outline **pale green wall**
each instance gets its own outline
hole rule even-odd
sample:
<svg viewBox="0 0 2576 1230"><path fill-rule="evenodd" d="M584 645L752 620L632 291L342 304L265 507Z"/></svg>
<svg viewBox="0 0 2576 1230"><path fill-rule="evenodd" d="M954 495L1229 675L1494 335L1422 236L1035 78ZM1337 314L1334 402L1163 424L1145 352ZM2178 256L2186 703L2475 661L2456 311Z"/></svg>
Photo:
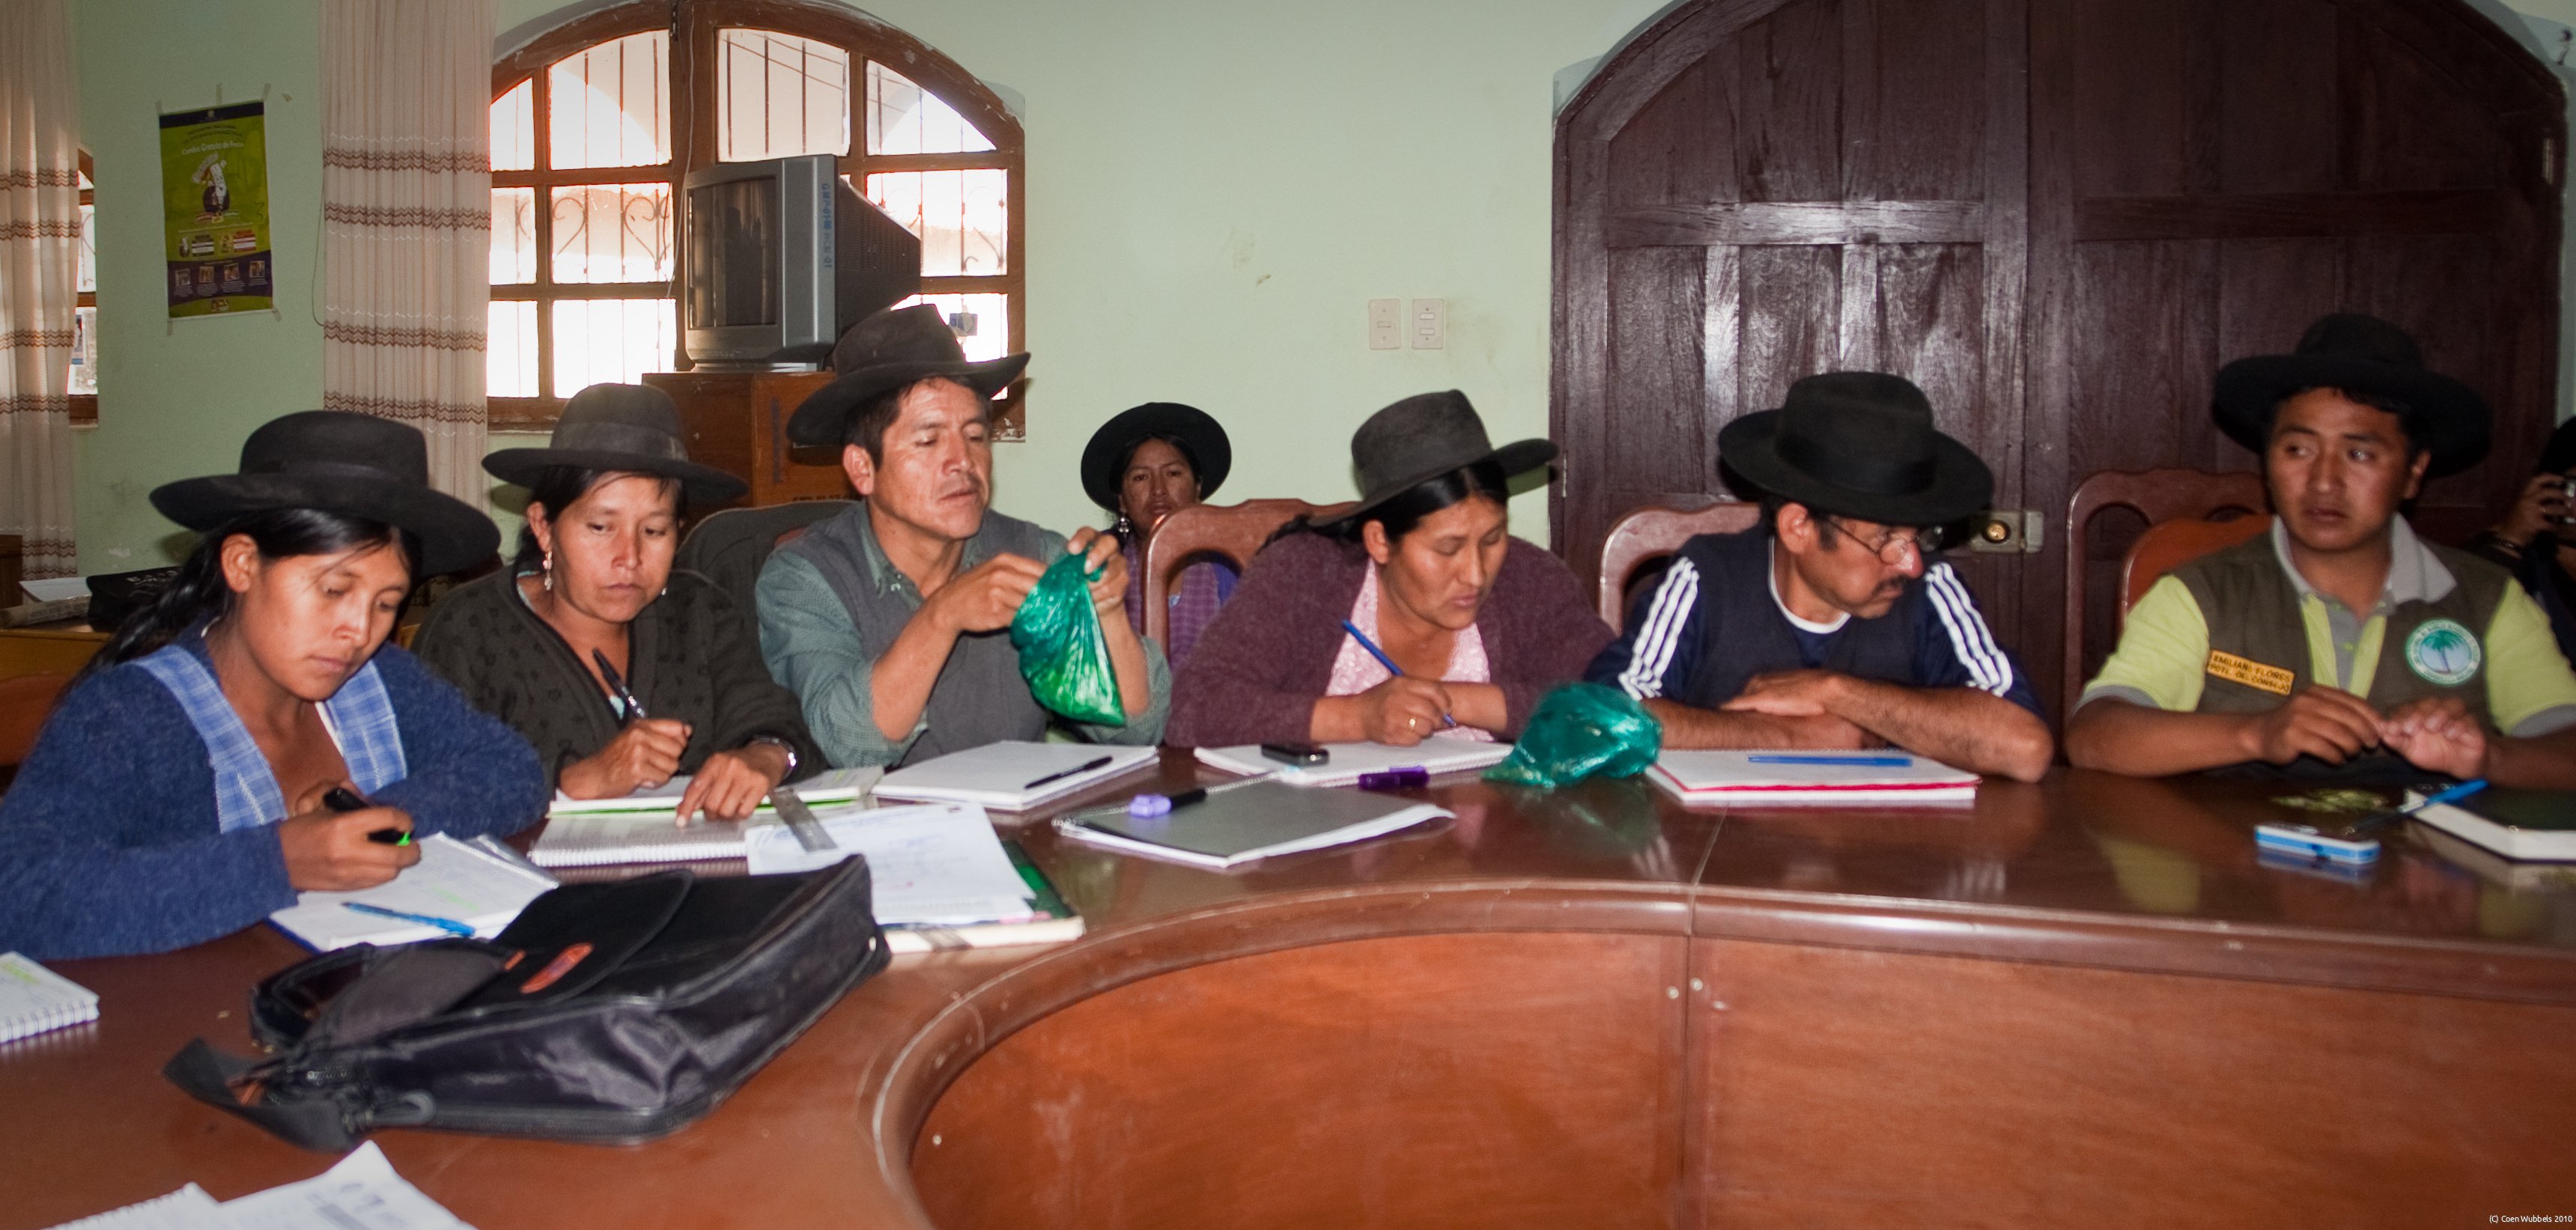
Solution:
<svg viewBox="0 0 2576 1230"><path fill-rule="evenodd" d="M1199 403L1229 424L1239 461L1225 498L1348 496L1347 436L1372 409L1406 393L1457 386L1476 400L1499 441L1546 431L1553 78L1564 66L1602 54L1662 7L1662 0L1325 0L1286 6L1231 0L877 0L869 9L1023 98L1029 139L1030 339L1036 353L1029 442L1000 449L1000 507L1060 528L1096 519L1073 474L1080 448L1098 422L1134 402L1164 398ZM229 468L248 429L274 414L319 404L322 343L311 290L318 245L318 5L312 0L73 0L86 134L97 161L102 213L102 426L79 442L81 566L91 572L155 563L169 527L143 500L154 483ZM230 100L273 86L270 144L282 316L164 325L160 308L153 109L211 104L219 82ZM1365 348L1364 302L1373 297L1449 299L1449 349L1383 352ZM1513 501L1515 530L1544 542L1545 496L1534 491ZM500 31L560 10L554 0L501 0ZM2523 0L2527 10L2553 14L2576 0Z"/></svg>

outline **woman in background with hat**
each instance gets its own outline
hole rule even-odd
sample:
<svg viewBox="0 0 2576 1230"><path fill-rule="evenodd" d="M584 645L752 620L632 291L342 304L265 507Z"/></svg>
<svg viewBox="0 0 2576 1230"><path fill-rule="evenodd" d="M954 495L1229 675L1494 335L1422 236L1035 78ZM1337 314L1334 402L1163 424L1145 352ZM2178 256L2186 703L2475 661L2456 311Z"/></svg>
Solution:
<svg viewBox="0 0 2576 1230"><path fill-rule="evenodd" d="M1576 677L1610 637L1570 572L1552 554L1507 534L1508 479L1546 465L1556 448L1540 438L1494 448L1480 418L1461 392L1451 391L1406 398L1376 413L1354 435L1351 448L1364 496L1347 514L1282 534L1252 561L1235 598L1216 617L1177 683L1168 741L1180 746L1220 746L1282 741L1416 743L1430 736L1512 739L1546 690ZM1392 673L1370 650L1372 643L1404 670Z"/></svg>
<svg viewBox="0 0 2576 1230"><path fill-rule="evenodd" d="M497 451L484 461L488 472L531 490L518 555L510 569L460 588L439 604L415 643L422 658L535 745L552 781L573 798L615 797L691 774L677 809L681 822L700 812L728 821L748 817L771 788L822 765L793 694L770 679L751 624L716 585L672 566L688 504L724 503L748 488L731 474L688 460L676 405L660 389L601 383L581 390L566 404L548 448Z"/></svg>
<svg viewBox="0 0 2576 1230"><path fill-rule="evenodd" d="M1081 475L1087 495L1118 518L1111 531L1121 542L1128 574L1125 610L1132 629L1143 635L1146 546L1166 518L1213 495L1231 470L1230 442L1222 427L1203 411L1179 403L1144 403L1114 417L1094 433L1081 460ZM1233 592L1239 577L1233 566L1219 557L1188 562L1169 594L1168 658L1177 672L1209 622Z"/></svg>
<svg viewBox="0 0 2576 1230"><path fill-rule="evenodd" d="M476 564L492 555L498 535L482 513L428 487L425 441L414 428L358 414L318 411L288 415L258 428L243 446L240 473L174 482L151 492L156 509L201 536L168 589L124 624L63 697L0 805L0 947L49 958L161 951L216 938L295 902L298 890L353 890L382 883L420 856L400 832L468 836L519 830L544 812L544 778L526 742L471 706L387 638L415 579ZM325 802L336 787L365 805L345 812Z"/></svg>
<svg viewBox="0 0 2576 1230"><path fill-rule="evenodd" d="M2560 424L2550 436L2512 511L2503 522L2482 533L2468 545L2473 553L2512 572L2547 615L2560 654L2576 661L2576 529L2576 499L2569 495L2576 486L2576 420Z"/></svg>

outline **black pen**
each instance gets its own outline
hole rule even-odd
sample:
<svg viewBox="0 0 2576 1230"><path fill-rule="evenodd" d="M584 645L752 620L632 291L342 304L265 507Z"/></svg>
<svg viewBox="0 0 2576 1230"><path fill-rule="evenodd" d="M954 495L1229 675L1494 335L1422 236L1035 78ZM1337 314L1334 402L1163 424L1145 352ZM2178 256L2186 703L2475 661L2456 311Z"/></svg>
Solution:
<svg viewBox="0 0 2576 1230"><path fill-rule="evenodd" d="M621 675L606 657L603 651L594 648L593 657L603 679L622 706L625 720L629 722L646 719L648 715Z"/></svg>
<svg viewBox="0 0 2576 1230"><path fill-rule="evenodd" d="M1048 783L1089 772L1113 763L1114 757L1104 755L1075 766L1034 779L1024 784L1023 789L1032 789Z"/></svg>
<svg viewBox="0 0 2576 1230"><path fill-rule="evenodd" d="M347 813L366 809L374 805L344 786L334 786L326 792L323 800L325 807L336 813ZM406 829L386 828L372 831L367 836L367 840L376 844L399 846L410 844L412 834Z"/></svg>

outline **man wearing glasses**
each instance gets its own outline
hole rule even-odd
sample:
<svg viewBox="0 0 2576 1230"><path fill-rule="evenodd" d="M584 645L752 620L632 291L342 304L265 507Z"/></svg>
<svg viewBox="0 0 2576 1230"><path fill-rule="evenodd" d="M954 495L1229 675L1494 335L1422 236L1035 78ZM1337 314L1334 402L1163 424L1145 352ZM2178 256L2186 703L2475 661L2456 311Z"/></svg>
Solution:
<svg viewBox="0 0 2576 1230"><path fill-rule="evenodd" d="M1841 371L1798 380L1780 409L1743 416L1723 428L1719 441L1723 463L1765 492L1763 525L1737 534L1698 536L1685 544L1658 585L1633 605L1622 636L1595 659L1586 677L1637 697L1664 725L1664 745L1677 748L1853 748L1890 745L1968 770L2035 781L2045 770L2054 748L2032 687L2016 659L1995 642L1963 580L1939 557L1939 530L1987 506L1992 474L1963 444L1935 430L1928 399L1913 383L1892 375Z"/></svg>

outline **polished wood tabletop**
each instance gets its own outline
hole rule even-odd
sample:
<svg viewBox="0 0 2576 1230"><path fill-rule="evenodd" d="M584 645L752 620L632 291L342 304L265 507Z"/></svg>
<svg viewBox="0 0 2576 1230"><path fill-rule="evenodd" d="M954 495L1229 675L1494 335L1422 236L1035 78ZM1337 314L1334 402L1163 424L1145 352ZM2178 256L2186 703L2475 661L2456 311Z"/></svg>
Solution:
<svg viewBox="0 0 2576 1230"><path fill-rule="evenodd" d="M2539 1045L2532 1092L2576 1087L2561 1028L2576 1017L2576 882L2447 855L2416 833L2395 837L2374 869L2352 880L2261 864L2249 832L2290 788L2221 780L2143 781L2061 769L2037 785L1987 781L1972 808L1688 811L1642 781L1597 781L1549 794L1451 777L1421 792L1457 816L1370 843L1218 873L1060 842L1048 824L1006 822L1090 925L1078 944L899 956L700 1123L654 1143L610 1148L404 1130L376 1136L402 1174L474 1226L964 1225L1061 1216L1172 1225L1134 1206L1028 1204L1108 1195L998 1193L989 1166L956 1150L962 1126L1021 1114L1015 1087L961 1072L1062 1071L1104 1051L1069 1030L1088 1000L1162 1012L1170 1002L1116 998L1170 973L1235 964L1364 995L1373 968L1437 980L1526 951L1542 984L1558 966L1572 1006L1585 979L1636 981L1646 1067L1713 1063L1681 1008L1724 1011L1726 979L1761 974L1817 1003L1877 989L1889 998L1817 1024L1738 1007L1740 1065L1775 1043L1798 1063L1822 1063L1834 1020L1909 1011L1900 988L1956 989L2035 1005L2012 1024L2032 1047L2093 1045L2062 1036L2096 983L2110 998L2181 987L2262 1015L2318 995L2348 995L2453 1032L2461 1020ZM249 987L306 954L273 930L258 928L170 955L54 963L102 997L99 1023L0 1048L0 1229L43 1227L199 1183L223 1199L316 1174L329 1163L191 1100L159 1076L161 1063L194 1036L243 1053ZM1625 1179L1641 1224L1711 1224L1789 1209L1755 1172L1763 1125L1742 1116L1772 1088L1748 1070L1709 1070L1747 1092L1727 1119L1660 1084L1679 1123L1647 1132L1655 1162ZM1076 808L1202 777L1184 753L1168 752L1159 766L1068 802ZM2463 1159L2470 1175L2519 1174L2521 1135ZM1381 954L1349 969L1276 965L1326 951ZM1541 1224L1565 1211L1524 1204L1481 1224ZM1905 1178L1918 1191L1977 1179L1944 1171ZM1296 1224L1295 1207L1238 1220L1238 1224ZM1702 1166L1691 1150L1722 1150L1740 1166ZM1579 1078L1549 1096L1579 1102ZM1568 1063L1627 1063L1609 1051ZM2038 1225L2048 1206L2016 1205ZM1360 1221L1408 1224L1394 1211Z"/></svg>

